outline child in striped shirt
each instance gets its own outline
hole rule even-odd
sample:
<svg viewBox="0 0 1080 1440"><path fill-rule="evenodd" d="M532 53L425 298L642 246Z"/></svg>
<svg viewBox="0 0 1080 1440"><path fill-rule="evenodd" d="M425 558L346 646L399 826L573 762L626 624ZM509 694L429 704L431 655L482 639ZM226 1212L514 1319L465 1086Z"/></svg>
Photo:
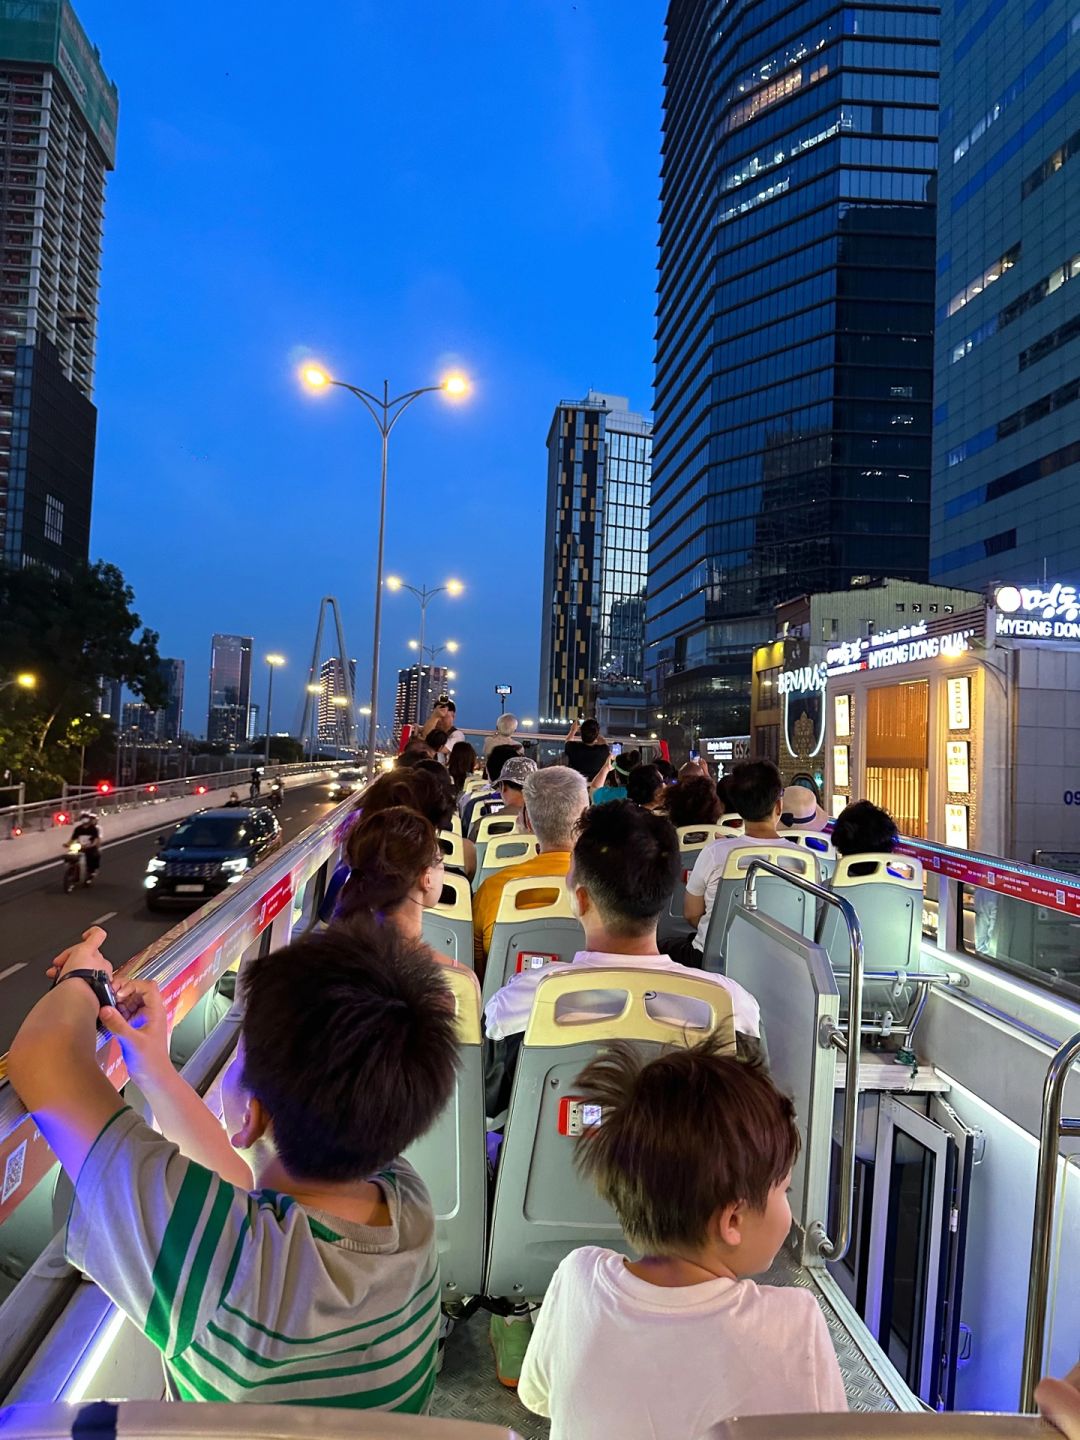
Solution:
<svg viewBox="0 0 1080 1440"><path fill-rule="evenodd" d="M223 1083L224 1129L169 1062L165 1010L156 985L118 981L115 1007L102 1004L101 975L112 976L97 927L55 962L56 983L26 1019L10 1051L9 1078L76 1187L66 1253L162 1351L169 1394L180 1399L345 1406L423 1413L434 1389L441 1300L433 1209L422 1183L400 1153L429 1128L452 1095L457 1057L453 1001L429 952L389 927L335 928L254 960L241 978L244 1008L238 1053ZM163 1134L158 1134L122 1101L95 1062L95 1028L98 1017L120 1040L129 1072L148 1100Z"/></svg>

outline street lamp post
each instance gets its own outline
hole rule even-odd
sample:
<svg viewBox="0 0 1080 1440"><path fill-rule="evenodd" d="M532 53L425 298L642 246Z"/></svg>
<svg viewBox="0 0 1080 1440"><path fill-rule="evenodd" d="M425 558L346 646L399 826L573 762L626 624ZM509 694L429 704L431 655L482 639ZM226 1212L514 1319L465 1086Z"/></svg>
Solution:
<svg viewBox="0 0 1080 1440"><path fill-rule="evenodd" d="M37 685L37 676L29 672L22 672L10 678L0 682L0 692L14 686L24 690L34 690Z"/></svg>
<svg viewBox="0 0 1080 1440"><path fill-rule="evenodd" d="M264 755L265 764L268 768L270 761L270 742L273 680L275 668L285 665L285 658L278 654L266 654L265 659L268 666L268 690Z"/></svg>
<svg viewBox="0 0 1080 1440"><path fill-rule="evenodd" d="M317 746L318 712L318 706L312 706L312 722L303 738L306 750L310 741L310 752L307 756L310 762L314 762ZM321 695L323 686L317 683L311 683L306 686L307 693L314 695Z"/></svg>
<svg viewBox="0 0 1080 1440"><path fill-rule="evenodd" d="M451 653L457 653L460 648L458 642L451 640L442 645L436 646L424 645L422 637L421 641L409 640L409 648L420 653L419 669L422 681L425 671L425 655L429 656L428 685L428 698L430 702L430 669L434 669L436 657L445 650ZM423 717L420 713L421 707L421 683L417 684L417 724L422 723ZM449 671L448 678L452 678Z"/></svg>
<svg viewBox="0 0 1080 1440"><path fill-rule="evenodd" d="M425 585L418 588L403 581L395 575L387 578L387 587L393 591L407 590L419 600L421 611L420 636L418 647L421 657L421 669L424 663L423 658L425 650L429 648L425 646L426 613L427 605L437 594L445 592L455 596L462 594L464 590L463 584L456 580L449 580L444 585L429 588ZM417 712L414 722L419 725L422 721L420 698L420 686L418 683L416 698Z"/></svg>
<svg viewBox="0 0 1080 1440"><path fill-rule="evenodd" d="M377 555L372 668L371 709L368 728L367 780L370 784L374 778L381 634L381 623L387 488L388 447L389 437L398 420L407 408L422 395L440 391L452 397L462 397L469 387L464 377L456 374L446 377L439 385L420 387L390 399L389 382L384 380L383 397L332 377L317 365L306 365L302 371L303 380L311 387L317 389L333 386L347 390L363 403L377 424L381 438L380 502Z"/></svg>

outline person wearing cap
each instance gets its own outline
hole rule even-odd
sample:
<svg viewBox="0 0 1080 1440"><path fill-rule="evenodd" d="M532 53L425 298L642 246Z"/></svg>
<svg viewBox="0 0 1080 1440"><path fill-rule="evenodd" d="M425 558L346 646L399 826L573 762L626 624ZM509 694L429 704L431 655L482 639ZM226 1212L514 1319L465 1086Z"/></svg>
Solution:
<svg viewBox="0 0 1080 1440"><path fill-rule="evenodd" d="M569 767L555 766L538 771L535 767L524 779L522 786L524 799L523 818L526 831L536 835L540 853L495 872L478 887L473 900L474 950L477 975L482 976L503 891L511 880L551 878L552 888L538 887L533 905L548 904L563 886L569 867L577 823L588 808L588 788L583 776ZM529 909L530 892L521 898L520 908Z"/></svg>
<svg viewBox="0 0 1080 1440"><path fill-rule="evenodd" d="M635 749L623 753L616 757L609 757L590 786L593 804L601 804L629 798L626 783L630 773L640 765L641 759L640 751Z"/></svg>
<svg viewBox="0 0 1080 1440"><path fill-rule="evenodd" d="M503 802L502 810L494 813L505 814L514 814L517 819L517 830L524 829L523 815L525 802L523 788L526 779L540 768L535 761L522 755L509 758L505 763L495 784L495 788Z"/></svg>
<svg viewBox="0 0 1080 1440"><path fill-rule="evenodd" d="M797 784L787 786L783 792L781 803L782 807L781 824L783 828L796 828L809 831L824 832L829 822L829 818L818 802L816 794L807 786Z"/></svg>

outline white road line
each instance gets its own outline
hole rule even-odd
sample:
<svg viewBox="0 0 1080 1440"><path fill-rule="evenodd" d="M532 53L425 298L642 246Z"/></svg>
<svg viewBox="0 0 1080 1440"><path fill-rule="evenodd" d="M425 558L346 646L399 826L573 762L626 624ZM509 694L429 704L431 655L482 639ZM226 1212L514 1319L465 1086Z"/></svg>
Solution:
<svg viewBox="0 0 1080 1440"><path fill-rule="evenodd" d="M26 968L26 962L20 962L9 967L0 973L0 982L20 971L21 969Z"/></svg>
<svg viewBox="0 0 1080 1440"><path fill-rule="evenodd" d="M112 911L104 914L89 922L88 928L102 925L107 921L115 917L118 912Z"/></svg>

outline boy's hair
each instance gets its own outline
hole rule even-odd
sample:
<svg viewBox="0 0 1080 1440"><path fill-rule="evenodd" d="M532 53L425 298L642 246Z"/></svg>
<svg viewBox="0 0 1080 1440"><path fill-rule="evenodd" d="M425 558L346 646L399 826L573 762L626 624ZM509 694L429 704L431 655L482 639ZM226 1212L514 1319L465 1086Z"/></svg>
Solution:
<svg viewBox="0 0 1080 1440"><path fill-rule="evenodd" d="M487 778L493 782L497 781L507 760L522 753L521 746L516 743L495 745L489 754L486 764Z"/></svg>
<svg viewBox="0 0 1080 1440"><path fill-rule="evenodd" d="M296 1178L329 1181L363 1180L387 1165L430 1128L451 1097L458 1060L454 1001L428 948L403 938L396 927L357 921L300 939L253 961L243 975L243 1082L270 1115L275 1145L288 1172Z"/></svg>
<svg viewBox="0 0 1080 1440"><path fill-rule="evenodd" d="M717 1211L738 1201L764 1211L770 1191L791 1171L800 1143L792 1101L776 1088L760 1060L748 1061L721 1054L719 1037L711 1036L688 1048L667 1050L650 1060L628 1042L614 1042L585 1068L574 1084L585 1101L602 1106L601 1124L583 1134L576 1151L576 1163L618 1215L628 1241L643 1254L674 1253L686 1248L699 1250L707 1243L710 1222Z"/></svg>
<svg viewBox="0 0 1080 1440"><path fill-rule="evenodd" d="M628 800L616 800L588 808L578 823L578 836L573 850L572 869L574 885L586 889L612 934L635 937L651 930L673 894L681 863L677 834L667 817L644 809Z"/></svg>
<svg viewBox="0 0 1080 1440"><path fill-rule="evenodd" d="M637 766L627 777L627 794L629 799L640 806L648 805L654 802L664 789L664 781L658 768L654 764Z"/></svg>
<svg viewBox="0 0 1080 1440"><path fill-rule="evenodd" d="M672 824L678 828L694 824L705 825L715 823L723 812L717 789L711 778L698 773L689 778L678 780L677 784L668 791L666 799L666 809Z"/></svg>
<svg viewBox="0 0 1080 1440"><path fill-rule="evenodd" d="M783 793L783 783L779 770L773 762L765 760L745 761L736 766L726 780L725 786L727 801L745 821L758 822L768 819L774 813Z"/></svg>

